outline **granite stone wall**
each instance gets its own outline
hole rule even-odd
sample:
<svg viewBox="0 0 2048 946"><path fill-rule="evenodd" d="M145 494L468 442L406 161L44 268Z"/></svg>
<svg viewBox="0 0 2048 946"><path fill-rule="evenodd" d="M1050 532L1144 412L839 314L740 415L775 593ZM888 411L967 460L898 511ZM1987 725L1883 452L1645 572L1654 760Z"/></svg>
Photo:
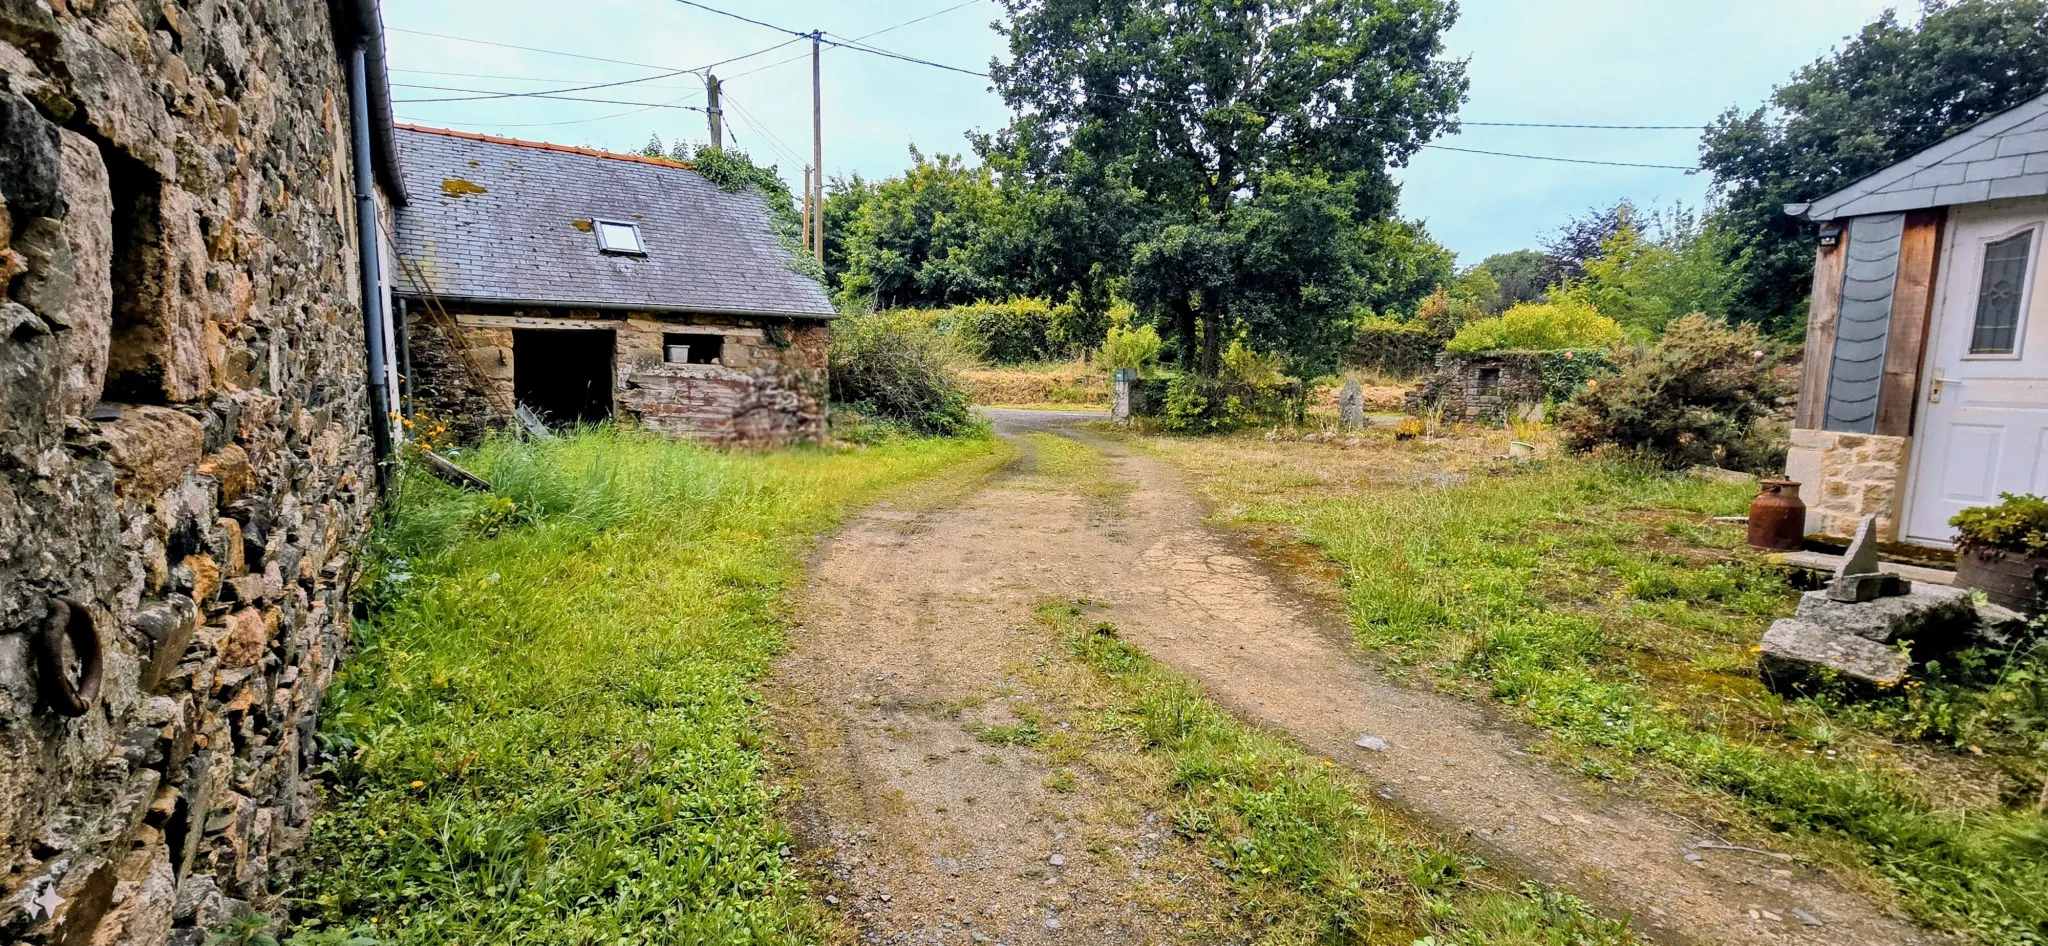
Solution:
<svg viewBox="0 0 2048 946"><path fill-rule="evenodd" d="M821 320L755 319L714 315L686 315L457 306L450 314L466 353L456 352L439 325L414 321L416 404L422 412L465 432L476 429L478 412L513 403L517 359L515 330L608 331L615 337L613 405L617 419L663 433L723 445L767 448L826 439L828 324ZM721 336L722 346L718 364L670 363L664 359L663 340L666 333ZM422 364L418 351L447 349Z"/></svg>
<svg viewBox="0 0 2048 946"><path fill-rule="evenodd" d="M327 3L296 0L13 0L0 3L0 943L197 944L237 913L274 906L308 824L315 710L348 634L350 564L373 498L352 212L346 88ZM84 683L97 663L98 692Z"/></svg>

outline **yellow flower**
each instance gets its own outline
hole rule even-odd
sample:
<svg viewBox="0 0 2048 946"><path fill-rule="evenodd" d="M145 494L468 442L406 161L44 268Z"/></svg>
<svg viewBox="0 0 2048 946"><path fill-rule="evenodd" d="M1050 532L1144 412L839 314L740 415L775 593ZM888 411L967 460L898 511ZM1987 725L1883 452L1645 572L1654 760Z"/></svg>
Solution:
<svg viewBox="0 0 2048 946"><path fill-rule="evenodd" d="M416 789L424 787L425 783L421 780L415 780L410 783L410 787Z"/></svg>

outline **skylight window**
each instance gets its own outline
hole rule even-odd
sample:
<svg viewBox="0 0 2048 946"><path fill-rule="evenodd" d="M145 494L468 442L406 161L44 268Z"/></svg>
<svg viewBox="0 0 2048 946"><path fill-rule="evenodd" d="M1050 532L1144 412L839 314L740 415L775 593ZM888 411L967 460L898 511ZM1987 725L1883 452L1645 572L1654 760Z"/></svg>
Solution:
<svg viewBox="0 0 2048 946"><path fill-rule="evenodd" d="M637 224L613 221L596 220L594 226L600 250L606 253L644 256L646 253Z"/></svg>

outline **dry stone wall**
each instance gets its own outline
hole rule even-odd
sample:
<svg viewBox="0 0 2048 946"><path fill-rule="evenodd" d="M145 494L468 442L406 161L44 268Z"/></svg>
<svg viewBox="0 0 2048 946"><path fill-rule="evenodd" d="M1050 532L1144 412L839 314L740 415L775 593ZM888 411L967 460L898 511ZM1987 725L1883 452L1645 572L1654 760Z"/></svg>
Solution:
<svg viewBox="0 0 2048 946"><path fill-rule="evenodd" d="M295 0L5 0L0 3L0 476L0 943L195 944L237 912L272 905L307 826L315 708L346 638L351 552L363 536L372 490L353 236L346 89L328 4ZM66 716L64 683L81 683L97 640L101 685ZM53 613L68 616L65 635L45 635Z"/></svg>

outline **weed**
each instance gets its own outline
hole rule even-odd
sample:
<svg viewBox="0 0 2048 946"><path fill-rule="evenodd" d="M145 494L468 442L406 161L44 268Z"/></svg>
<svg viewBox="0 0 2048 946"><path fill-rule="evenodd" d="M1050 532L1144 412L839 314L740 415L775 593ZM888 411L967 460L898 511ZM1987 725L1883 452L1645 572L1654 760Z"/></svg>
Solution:
<svg viewBox="0 0 2048 946"><path fill-rule="evenodd" d="M1203 475L1212 499L1250 524L1283 523L1343 567L1351 621L1362 644L1392 662L1427 665L1449 680L1469 680L1541 728L1593 779L1626 780L1640 767L1661 770L1727 804L1748 809L1757 829L1811 842L1817 853L1856 851L1836 866L1871 871L1891 884L1903 905L1921 922L1997 944L2039 944L2048 923L2048 824L2029 798L2008 797L2004 806L1955 811L1925 800L1932 789L1908 780L1900 748L1865 735L1856 758L1824 749L1850 737L1847 731L1930 735L2005 750L1997 761L2024 774L2040 764L2030 706L2045 705L2038 662L2003 662L2005 681L1985 687L1986 668L1936 666L1925 682L1874 704L1851 708L1826 699L1782 701L1756 685L1749 647L1772 617L1790 613L1795 598L1781 574L1725 539L1677 549L1672 542L1708 528L1703 519L1740 512L1750 490L1622 463L1556 459L1448 489L1380 488L1340 493L1288 490L1266 468L1285 464L1268 456L1252 469L1214 451L1159 440L1161 449ZM1820 740L1813 755L1789 731Z"/></svg>
<svg viewBox="0 0 2048 946"><path fill-rule="evenodd" d="M1036 746L1043 740L1044 734L1033 724L985 726L975 732L976 738L986 744Z"/></svg>
<svg viewBox="0 0 2048 946"><path fill-rule="evenodd" d="M393 508L376 535L357 650L328 693L322 739L332 791L307 847L318 859L296 894L311 920L340 926L372 918L376 936L388 944L513 942L770 943L812 940L818 932L764 779L757 681L780 646L779 595L799 572L803 543L849 505L887 487L993 451L989 441L900 441L854 454L807 450L737 456L602 427L564 439L487 443L466 461L499 488L494 495L465 494L410 468L402 472Z"/></svg>
<svg viewBox="0 0 2048 946"><path fill-rule="evenodd" d="M1478 876L1483 865L1434 844L1412 840L1360 800L1366 786L1351 782L1278 737L1245 726L1210 702L1190 679L1160 666L1118 636L1113 625L1088 622L1086 606L1061 602L1040 607L1039 618L1064 636L1071 653L1101 677L1111 697L1095 727L1128 735L1170 762L1173 829L1198 844L1244 900L1244 908L1266 931L1262 943L1405 942L1424 934L1460 946L1569 943L1597 946L1637 942L1627 925L1599 918L1582 902L1530 886L1512 894L1493 889Z"/></svg>

